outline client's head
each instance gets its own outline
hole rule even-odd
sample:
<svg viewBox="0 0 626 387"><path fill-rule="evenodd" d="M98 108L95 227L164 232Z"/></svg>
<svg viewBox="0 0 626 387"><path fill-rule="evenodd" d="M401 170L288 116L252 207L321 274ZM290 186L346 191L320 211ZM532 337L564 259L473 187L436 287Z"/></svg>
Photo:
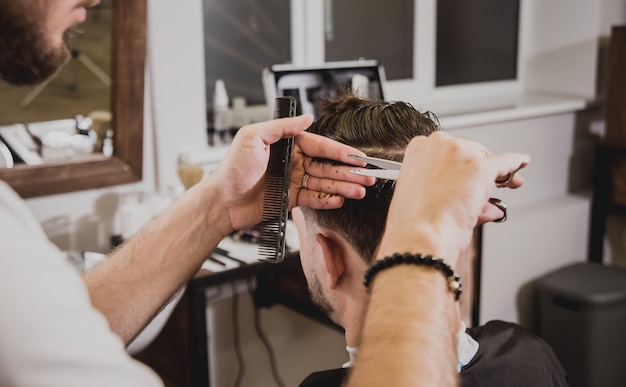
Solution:
<svg viewBox="0 0 626 387"><path fill-rule="evenodd" d="M302 264L313 300L332 318L347 330L346 325L359 318L365 290L362 284L363 274L368 264L373 258L383 232L395 182L378 178L376 183L367 189L366 197L361 200L346 200L342 208L331 210L316 210L308 208L295 208L292 215L298 229ZM350 94L345 94L321 101L321 115L308 130L359 149L370 156L398 161L402 161L405 148L413 137L421 135L426 136L439 129L434 115L418 111L408 103L367 100ZM330 160L315 160L321 163L330 163Z"/></svg>

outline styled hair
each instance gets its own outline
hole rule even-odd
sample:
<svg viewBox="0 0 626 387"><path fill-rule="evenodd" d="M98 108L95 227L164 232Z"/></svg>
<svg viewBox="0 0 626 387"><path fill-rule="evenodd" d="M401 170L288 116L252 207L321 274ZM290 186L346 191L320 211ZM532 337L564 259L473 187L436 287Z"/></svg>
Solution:
<svg viewBox="0 0 626 387"><path fill-rule="evenodd" d="M439 130L438 120L431 112L421 113L407 102L391 102L364 99L350 93L344 93L320 101L320 116L308 130L361 150L370 156L402 162L406 145L416 136L426 136ZM371 263L384 230L388 209L393 193L395 182L390 180L377 179L376 183L367 189L365 198L361 200L353 200L347 199L341 208L329 210L302 209L307 221L312 220L322 226L336 231L349 242L367 263ZM315 162L326 163L334 163L325 159L316 159Z"/></svg>

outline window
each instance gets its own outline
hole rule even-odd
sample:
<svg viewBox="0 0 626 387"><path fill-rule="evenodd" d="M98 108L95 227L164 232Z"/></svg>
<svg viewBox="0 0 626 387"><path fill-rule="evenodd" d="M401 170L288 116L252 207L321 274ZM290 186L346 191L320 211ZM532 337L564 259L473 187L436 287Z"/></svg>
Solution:
<svg viewBox="0 0 626 387"><path fill-rule="evenodd" d="M388 80L413 78L413 27L414 19L413 0L395 0L391 1L363 0L326 0L324 7L325 61L334 61L355 60L361 58L378 60L385 68Z"/></svg>
<svg viewBox="0 0 626 387"><path fill-rule="evenodd" d="M299 0L267 0L261 3L250 0L203 0L204 6L207 97L210 107L216 79L224 80L229 97L244 96L249 104L265 104L262 82L262 70L274 64L290 63L309 67L328 62L353 60L361 58L377 60L384 66L387 80L386 97L414 102L483 95L522 90L518 77L518 36L520 8L520 0L478 0L470 2L447 0L327 0L321 1Z"/></svg>
<svg viewBox="0 0 626 387"><path fill-rule="evenodd" d="M439 0L437 4L436 47L436 86L441 86L514 79L516 78L519 0L501 0L497 1L483 0L467 1Z"/></svg>
<svg viewBox="0 0 626 387"><path fill-rule="evenodd" d="M224 81L229 97L244 97L250 104L261 104L265 103L262 85L262 73L263 69L277 63L285 63L291 61L291 37L290 0L265 0L261 2L250 0L203 0L204 12L205 69L206 77L207 98L211 101L216 80L220 78Z"/></svg>

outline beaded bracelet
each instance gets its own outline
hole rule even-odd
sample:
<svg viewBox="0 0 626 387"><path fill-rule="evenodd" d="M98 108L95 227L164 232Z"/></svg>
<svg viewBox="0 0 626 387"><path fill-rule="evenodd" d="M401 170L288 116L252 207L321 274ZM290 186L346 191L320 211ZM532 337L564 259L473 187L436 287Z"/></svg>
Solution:
<svg viewBox="0 0 626 387"><path fill-rule="evenodd" d="M409 264L424 265L435 268L443 272L447 278L450 291L454 294L455 300L458 300L462 290L462 285L459 274L455 273L453 269L441 259L437 259L430 255L414 254L407 253L403 254L396 253L376 262L369 267L364 276L364 285L368 291L373 278L377 273L384 269L400 264Z"/></svg>

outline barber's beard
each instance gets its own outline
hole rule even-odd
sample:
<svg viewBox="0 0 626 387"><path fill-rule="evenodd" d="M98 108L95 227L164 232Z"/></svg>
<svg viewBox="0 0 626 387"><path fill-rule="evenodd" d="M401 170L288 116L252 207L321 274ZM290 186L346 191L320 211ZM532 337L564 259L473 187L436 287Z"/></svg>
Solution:
<svg viewBox="0 0 626 387"><path fill-rule="evenodd" d="M59 69L69 58L69 51L67 45L63 44L59 47L53 47L42 25L44 18L40 13L46 13L39 8L26 10L20 9L21 1L10 0L10 2L2 1L3 13L0 17L0 77L9 83L16 85L32 85L42 82L55 74Z"/></svg>
<svg viewBox="0 0 626 387"><path fill-rule="evenodd" d="M325 314L330 317L334 313L334 309L326 297L324 296L322 288L321 283L319 279L315 273L310 273L308 282L307 280L309 293L314 304Z"/></svg>

